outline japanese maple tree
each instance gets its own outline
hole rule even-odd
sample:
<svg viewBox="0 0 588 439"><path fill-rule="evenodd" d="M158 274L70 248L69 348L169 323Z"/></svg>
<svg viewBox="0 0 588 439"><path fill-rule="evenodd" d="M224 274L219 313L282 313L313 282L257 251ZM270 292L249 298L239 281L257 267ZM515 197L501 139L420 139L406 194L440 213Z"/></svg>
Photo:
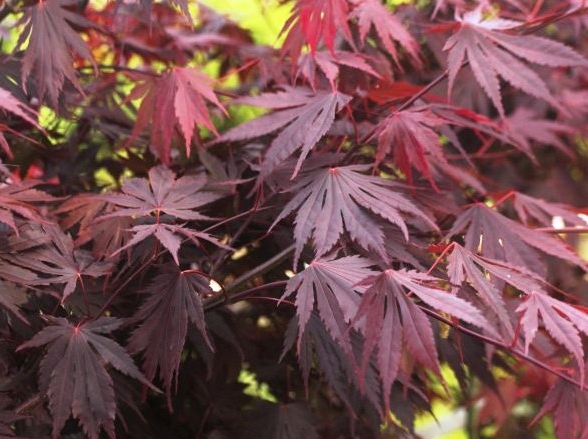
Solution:
<svg viewBox="0 0 588 439"><path fill-rule="evenodd" d="M270 42L252 27L199 2L186 0L139 1L9 0L0 3L0 438L255 438L428 438L415 422L441 404L468 412L464 430L472 438L588 438L588 397L585 350L588 335L588 2L577 0L430 0L426 1L335 0L259 1L259 13L275 32ZM288 11L283 22L275 23L271 10Z"/></svg>

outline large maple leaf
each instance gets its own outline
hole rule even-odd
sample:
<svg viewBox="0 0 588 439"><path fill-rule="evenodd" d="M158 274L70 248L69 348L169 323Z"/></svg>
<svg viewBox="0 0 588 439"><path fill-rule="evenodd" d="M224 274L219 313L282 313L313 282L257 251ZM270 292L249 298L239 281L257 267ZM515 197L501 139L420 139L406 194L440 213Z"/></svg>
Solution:
<svg viewBox="0 0 588 439"><path fill-rule="evenodd" d="M376 362L382 381L383 395L389 395L392 385L398 374L403 347L406 346L409 352L421 363L436 373L441 373L436 352L432 327L426 315L413 301L409 296L409 292L434 309L441 311L490 332L495 333L493 328L478 309L465 300L445 291L438 289L435 285L438 279L419 272L402 270L398 271L389 269L378 275L367 278L360 283L368 287L363 296L355 319L366 318L363 332L365 339L363 350L361 371L365 371L373 351L377 346ZM385 402L390 399L384 396Z"/></svg>
<svg viewBox="0 0 588 439"><path fill-rule="evenodd" d="M355 5L350 15L350 18L357 18L361 39L365 42L367 36L369 31L373 27L384 48L393 59L398 66L399 64L399 55L394 43L397 42L410 55L412 59L418 66L422 66L422 62L419 55L420 49L418 43L396 16L392 13L378 0L354 0Z"/></svg>
<svg viewBox="0 0 588 439"><path fill-rule="evenodd" d="M110 438L115 438L114 423L116 412L115 394L112 379L105 366L108 365L154 389L141 373L126 350L110 338L105 336L118 328L122 322L112 317L103 317L83 324L73 325L65 319L48 317L50 324L21 346L17 350L47 345L47 352L41 362L39 371L41 389L49 396L49 410L53 419L53 427L52 438L57 439L68 418L72 416L80 422L86 434L92 439L98 439L102 428Z"/></svg>
<svg viewBox="0 0 588 439"><path fill-rule="evenodd" d="M186 155L190 155L195 126L200 126L217 133L205 101L209 101L226 114L226 111L216 96L212 88L212 79L192 68L175 67L158 78L149 77L139 84L132 90L129 99L135 99L142 98L134 128L129 142L136 138L144 129L150 126L151 136L151 147L154 153L165 163L169 162L171 145L175 129L179 128L185 140Z"/></svg>
<svg viewBox="0 0 588 439"><path fill-rule="evenodd" d="M477 203L460 214L448 233L449 237L464 234L465 246L470 251L477 252L488 258L509 262L513 265L526 268L539 274L544 274L545 267L537 251L566 260L588 270L588 264L562 241L558 238L546 233L529 228L504 216L483 204Z"/></svg>
<svg viewBox="0 0 588 439"><path fill-rule="evenodd" d="M53 106L57 106L59 95L67 78L81 93L82 89L78 81L71 54L73 52L94 63L92 55L87 45L80 35L73 29L72 24L83 28L96 27L93 23L82 16L71 11L69 7L76 7L76 0L45 0L25 8L21 22L26 23L17 44L21 45L28 40L28 46L23 60L22 75L22 83L26 85L28 77L34 70L38 95L41 101L47 93Z"/></svg>
<svg viewBox="0 0 588 439"><path fill-rule="evenodd" d="M267 177L278 165L284 161L297 149L303 148L292 176L296 176L304 160L315 145L327 132L333 123L336 113L340 110L350 101L351 97L339 92L314 92L306 88L285 88L283 92L273 93L267 93L254 97L239 99L238 103L253 105L278 111L253 119L230 130L222 136L221 141L233 141L250 139L271 133L280 129L280 133L273 140L267 152L262 165L261 173L262 177Z"/></svg>
<svg viewBox="0 0 588 439"><path fill-rule="evenodd" d="M135 245L150 236L155 236L159 241L172 255L178 263L177 253L181 243L180 235L195 239L201 238L212 242L221 245L216 239L209 235L186 227L162 223L164 215L183 220L203 220L211 219L195 210L221 197L221 194L202 190L207 181L205 174L184 176L177 178L175 173L163 165L150 168L148 175L149 179L139 178L132 178L125 181L122 186L122 193L115 193L104 195L100 198L117 206L116 210L99 217L103 219L121 216L138 216L155 221L155 224L139 224L132 227L133 236L124 246L118 249L116 253Z"/></svg>
<svg viewBox="0 0 588 439"><path fill-rule="evenodd" d="M525 351L528 352L529 347L534 339L539 328L539 317L541 317L545 329L555 341L573 355L578 365L580 376L580 381L583 385L585 378L585 368L583 343L580 334L588 335L588 314L566 303L551 297L543 292L533 291L525 297L524 301L519 305L516 311L521 313L520 322L525 338Z"/></svg>
<svg viewBox="0 0 588 439"><path fill-rule="evenodd" d="M194 324L205 340L208 346L212 349L206 330L201 296L211 294L212 290L209 285L209 279L193 271L180 271L175 265L165 265L145 290L147 298L129 322L139 324L132 334L129 340L129 349L134 353L143 352L144 361L143 368L148 379L153 380L158 370L168 396L168 404L171 409L171 395L174 379L176 383L180 362L189 323Z"/></svg>
<svg viewBox="0 0 588 439"><path fill-rule="evenodd" d="M302 175L300 180L287 189L288 192L295 192L295 196L288 203L274 222L272 226L289 215L292 211L297 210L294 233L296 245L295 258L295 265L306 241L312 236L317 256L323 255L335 245L344 230L365 249L375 251L385 260L388 259L384 244L384 236L381 225L369 211L401 229L406 240L408 240L407 220L418 219L432 229L436 228L434 222L411 201L400 192L394 182L375 176L366 175L361 173L371 167L360 165L316 169Z"/></svg>
<svg viewBox="0 0 588 439"><path fill-rule="evenodd" d="M292 14L283 27L280 33L288 33L282 47L282 53L289 53L293 60L297 59L306 43L310 48L313 54L322 40L329 50L333 52L335 48L335 38L338 32L353 46L353 41L347 20L349 7L346 0L296 0Z"/></svg>
<svg viewBox="0 0 588 439"><path fill-rule="evenodd" d="M334 260L328 259L315 259L301 272L289 280L282 298L285 298L296 292L296 305L298 320L299 335L303 334L307 323L314 309L315 300L318 306L318 312L325 325L335 340L344 341L346 334L346 322L350 321L356 313L360 298L360 294L365 288L356 286L362 279L374 273L367 268L374 263L367 259L355 255ZM298 343L302 342L299 337Z"/></svg>
<svg viewBox="0 0 588 439"><path fill-rule="evenodd" d="M522 25L522 23L498 18L484 19L482 6L457 18L460 23L458 31L447 40L444 49L448 51L449 93L451 93L457 74L466 57L477 81L496 107L501 117L505 117L500 91L499 76L515 87L533 96L544 100L556 106L558 105L542 78L519 59L521 58L533 63L553 67L588 66L588 61L572 49L558 42L542 37L526 35L522 36L508 34L500 31L512 29Z"/></svg>

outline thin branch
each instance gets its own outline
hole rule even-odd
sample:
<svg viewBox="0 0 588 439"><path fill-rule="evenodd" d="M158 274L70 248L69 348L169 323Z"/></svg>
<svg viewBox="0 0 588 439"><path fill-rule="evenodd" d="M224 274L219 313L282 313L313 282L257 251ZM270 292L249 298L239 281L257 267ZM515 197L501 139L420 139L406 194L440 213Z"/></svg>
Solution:
<svg viewBox="0 0 588 439"><path fill-rule="evenodd" d="M224 289L228 294L247 282L269 271L287 259L294 251L296 245L292 244L262 264L245 273L236 279Z"/></svg>
<svg viewBox="0 0 588 439"><path fill-rule="evenodd" d="M556 370L552 367L535 358L528 355L522 351L512 347L508 344L499 341L462 326L430 309L421 305L417 305L426 313L432 317L456 329L465 334L501 349L507 352L515 355L524 360L557 376L562 379L582 388L582 384L578 381L563 373Z"/></svg>
<svg viewBox="0 0 588 439"><path fill-rule="evenodd" d="M227 304L235 303L239 301L244 300L249 298L257 292L273 288L283 287L287 284L288 280L282 280L261 285L245 290L241 291L230 296L224 301L219 301L212 303L209 305L205 304L204 308L205 312L211 311Z"/></svg>

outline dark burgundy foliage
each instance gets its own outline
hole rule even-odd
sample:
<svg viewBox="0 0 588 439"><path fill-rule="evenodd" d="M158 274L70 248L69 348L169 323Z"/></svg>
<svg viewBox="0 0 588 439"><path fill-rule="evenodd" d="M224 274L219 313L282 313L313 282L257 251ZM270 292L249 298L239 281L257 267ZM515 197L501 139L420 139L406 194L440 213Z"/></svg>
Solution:
<svg viewBox="0 0 588 439"><path fill-rule="evenodd" d="M466 432L472 437L547 437L552 427L559 439L588 438L585 346L588 338L588 226L588 4L579 0L430 0L396 6L381 0L291 0L289 19L279 24L283 44L274 48L256 41L256 34L209 8L186 0L109 2L54 0L0 2L0 404L0 438L268 438L419 438L414 421L437 401L469 411ZM245 391L244 376L253 376L262 391ZM458 386L447 383L450 370Z"/></svg>

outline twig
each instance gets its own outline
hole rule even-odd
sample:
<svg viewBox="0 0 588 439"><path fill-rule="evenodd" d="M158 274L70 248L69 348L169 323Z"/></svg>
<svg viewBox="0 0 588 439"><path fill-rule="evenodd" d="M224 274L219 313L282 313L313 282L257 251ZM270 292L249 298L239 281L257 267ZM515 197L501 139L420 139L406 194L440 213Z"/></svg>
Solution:
<svg viewBox="0 0 588 439"><path fill-rule="evenodd" d="M515 348L513 348L509 345L469 329L464 327L428 308L420 305L417 305L426 313L432 317L458 330L463 333L499 348L509 353L513 354L526 361L555 375L562 379L582 388L581 383L567 375L558 371L541 361L534 358Z"/></svg>

